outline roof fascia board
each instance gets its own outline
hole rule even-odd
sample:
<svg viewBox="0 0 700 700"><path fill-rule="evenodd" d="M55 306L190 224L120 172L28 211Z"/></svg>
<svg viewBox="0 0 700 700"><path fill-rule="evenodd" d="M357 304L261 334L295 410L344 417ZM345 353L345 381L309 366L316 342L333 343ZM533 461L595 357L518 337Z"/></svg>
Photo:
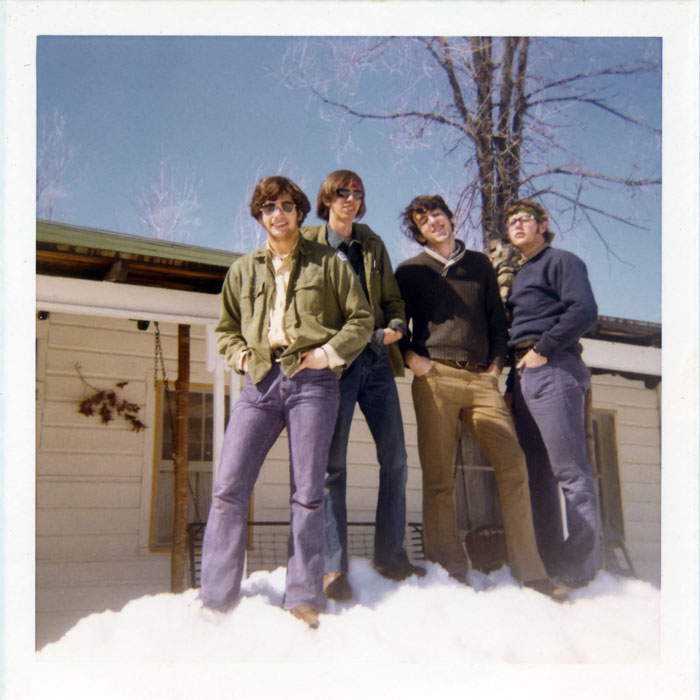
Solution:
<svg viewBox="0 0 700 700"><path fill-rule="evenodd" d="M221 302L220 295L109 282L101 282L43 275L36 275L37 292L36 301L39 310L143 320L164 321L186 324L210 324L218 322Z"/></svg>
<svg viewBox="0 0 700 700"><path fill-rule="evenodd" d="M614 371L624 372L654 376L661 376L662 365L661 360L661 349L657 348L585 338L581 340L583 347L583 359L588 367Z"/></svg>
<svg viewBox="0 0 700 700"><path fill-rule="evenodd" d="M116 252L157 258L168 259L212 265L226 268L241 255L236 253L141 237L114 233L46 221L37 221L37 242Z"/></svg>

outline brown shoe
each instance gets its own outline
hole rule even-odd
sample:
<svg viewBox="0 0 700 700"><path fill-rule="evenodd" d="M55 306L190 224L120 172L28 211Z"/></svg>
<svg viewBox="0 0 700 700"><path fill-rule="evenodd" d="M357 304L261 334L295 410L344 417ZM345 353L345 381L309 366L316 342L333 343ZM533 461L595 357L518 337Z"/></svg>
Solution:
<svg viewBox="0 0 700 700"><path fill-rule="evenodd" d="M385 566L373 564L374 569L383 577L395 581L402 581L414 575L421 577L426 576L426 569L422 567L414 565L407 561L400 562Z"/></svg>
<svg viewBox="0 0 700 700"><path fill-rule="evenodd" d="M317 611L312 607L308 605L300 605L290 610L292 615L306 623L310 628L315 629L319 627L319 616Z"/></svg>
<svg viewBox="0 0 700 700"><path fill-rule="evenodd" d="M338 601L346 601L352 599L353 592L348 580L347 573L330 573L324 575L324 591L327 598Z"/></svg>
<svg viewBox="0 0 700 700"><path fill-rule="evenodd" d="M569 593L565 587L557 585L549 579L539 579L531 581L525 582L524 581L523 586L536 591L541 594L551 598L554 601L562 603L568 601Z"/></svg>

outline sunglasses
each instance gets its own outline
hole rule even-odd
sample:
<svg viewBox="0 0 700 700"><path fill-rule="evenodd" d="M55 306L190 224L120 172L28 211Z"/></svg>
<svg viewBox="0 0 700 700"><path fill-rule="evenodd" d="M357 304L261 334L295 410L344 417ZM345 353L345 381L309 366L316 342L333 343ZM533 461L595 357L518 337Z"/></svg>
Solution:
<svg viewBox="0 0 700 700"><path fill-rule="evenodd" d="M351 193L355 200L360 201L364 198L365 194L362 190L356 189L340 188L336 190L337 196L343 199L347 198Z"/></svg>
<svg viewBox="0 0 700 700"><path fill-rule="evenodd" d="M261 206L261 212L268 216L272 215L277 207L279 206L283 212L287 213L291 213L295 208L295 203L290 201L284 201L279 203L272 203L266 204Z"/></svg>

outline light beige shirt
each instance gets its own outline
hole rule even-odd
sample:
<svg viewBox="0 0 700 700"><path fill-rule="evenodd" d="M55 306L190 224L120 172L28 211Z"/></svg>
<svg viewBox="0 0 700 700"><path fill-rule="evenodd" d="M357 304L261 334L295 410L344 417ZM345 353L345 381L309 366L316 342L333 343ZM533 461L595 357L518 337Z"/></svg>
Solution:
<svg viewBox="0 0 700 700"><path fill-rule="evenodd" d="M275 289L270 310L268 330L268 341L271 349L288 346L293 342L287 331L285 319L285 305L291 270L291 253L284 255L278 255L268 246L268 253L270 257L275 275ZM328 357L330 368L342 366L346 363L329 344L321 346ZM238 367L242 372L245 368L245 359L247 352L243 351L238 358Z"/></svg>
<svg viewBox="0 0 700 700"><path fill-rule="evenodd" d="M285 321L285 304L291 269L291 254L277 255L269 247L268 249L275 274L275 291L270 310L268 334L268 341L272 350L279 347L287 347L292 343L287 331Z"/></svg>

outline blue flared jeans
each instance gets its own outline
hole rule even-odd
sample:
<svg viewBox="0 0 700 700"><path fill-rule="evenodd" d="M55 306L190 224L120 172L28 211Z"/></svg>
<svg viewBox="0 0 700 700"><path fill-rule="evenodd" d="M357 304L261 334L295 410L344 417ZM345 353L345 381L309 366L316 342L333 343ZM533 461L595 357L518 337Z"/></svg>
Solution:
<svg viewBox="0 0 700 700"><path fill-rule="evenodd" d="M583 582L594 578L599 565L601 527L597 490L587 452L585 429L585 395L590 385L590 372L578 355L572 352L560 352L548 358L548 362L540 367L516 370L513 392L513 413L518 436L526 456L535 531L541 556L550 575L565 575ZM563 494L568 535L565 540L561 514L559 486Z"/></svg>
<svg viewBox="0 0 700 700"><path fill-rule="evenodd" d="M369 345L343 374L340 379L340 404L332 440L325 482L326 535L325 572L345 573L348 569L346 488L347 480L347 448L355 405L360 407L374 440L379 468L379 485L375 520L374 563L382 567L409 561L403 545L406 522L406 500L407 460L402 419L397 388L385 347L378 352Z"/></svg>
<svg viewBox="0 0 700 700"><path fill-rule="evenodd" d="M265 457L283 428L287 428L290 459L290 497L291 511L284 607L289 610L304 603L322 611L327 603L323 590L323 562L325 519L323 504L323 486L331 437L337 414L339 398L338 380L333 371L306 369L291 378L286 377L278 364L274 363L268 375L256 385L246 374L244 387L232 411L226 431L203 543L200 599L209 607L223 610L234 604L239 595L244 565L248 515L250 498Z"/></svg>

